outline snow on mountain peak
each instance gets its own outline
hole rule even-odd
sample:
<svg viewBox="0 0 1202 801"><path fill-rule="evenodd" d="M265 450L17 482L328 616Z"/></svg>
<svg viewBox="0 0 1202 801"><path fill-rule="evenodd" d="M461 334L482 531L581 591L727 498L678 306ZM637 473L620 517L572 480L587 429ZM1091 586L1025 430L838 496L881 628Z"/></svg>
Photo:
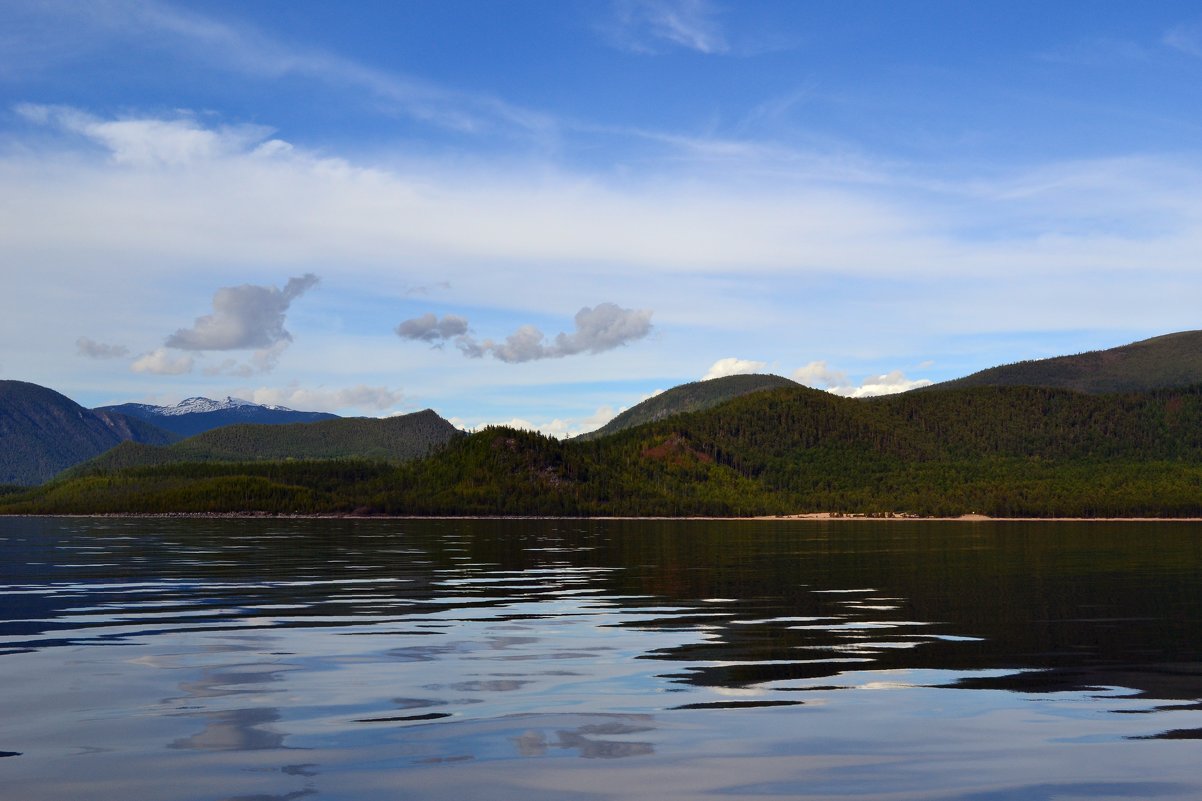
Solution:
<svg viewBox="0 0 1202 801"><path fill-rule="evenodd" d="M254 407L280 410L283 407L270 407L230 396L220 401L198 396L186 399L173 406L159 407L159 414L170 416L228 410L243 407Z"/></svg>

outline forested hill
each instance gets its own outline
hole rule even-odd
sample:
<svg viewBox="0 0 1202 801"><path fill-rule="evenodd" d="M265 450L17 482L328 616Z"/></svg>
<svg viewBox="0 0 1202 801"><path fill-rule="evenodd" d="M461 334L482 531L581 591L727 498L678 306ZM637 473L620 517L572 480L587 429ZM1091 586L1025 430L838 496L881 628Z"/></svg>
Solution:
<svg viewBox="0 0 1202 801"><path fill-rule="evenodd" d="M426 456L464 433L430 409L419 412L382 419L366 418L337 418L311 423L234 425L208 431L167 446L126 443L72 469L68 475L98 474L131 467L144 467L185 462L235 462L298 459L318 460L341 459L379 460L385 462L401 462Z"/></svg>
<svg viewBox="0 0 1202 801"><path fill-rule="evenodd" d="M358 461L177 464L94 473L3 498L2 512L345 512L405 514L604 515L745 515L813 512L959 514L975 512L1000 516L1202 516L1202 385L1191 388L1096 396L1053 388L983 387L852 400L797 386L753 392L711 408L649 423L596 439L559 441L528 432L494 428L456 438L428 457L399 465Z"/></svg>
<svg viewBox="0 0 1202 801"><path fill-rule="evenodd" d="M684 384L655 395L624 411L596 431L582 435L580 439L592 439L651 422L668 418L679 414L711 408L739 396L767 389L801 386L792 380L771 374L749 374L729 376Z"/></svg>
<svg viewBox="0 0 1202 801"><path fill-rule="evenodd" d="M916 390L920 392L979 386L1030 386L1064 388L1094 394L1141 391L1202 384L1202 331L1187 331L1157 337L1114 348L1040 360L1032 360L991 368L957 379Z"/></svg>
<svg viewBox="0 0 1202 801"><path fill-rule="evenodd" d="M174 442L178 437L141 420L114 413L90 411L52 389L26 382L5 380L0 384L0 484L30 485L45 481L69 466L99 454L126 440L153 443Z"/></svg>

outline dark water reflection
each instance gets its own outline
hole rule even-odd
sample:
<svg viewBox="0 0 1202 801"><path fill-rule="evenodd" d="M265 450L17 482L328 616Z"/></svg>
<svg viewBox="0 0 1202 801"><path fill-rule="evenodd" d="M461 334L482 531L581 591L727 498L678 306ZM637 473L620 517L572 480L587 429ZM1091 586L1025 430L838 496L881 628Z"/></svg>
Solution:
<svg viewBox="0 0 1202 801"><path fill-rule="evenodd" d="M0 521L0 753L3 796L24 799L547 798L742 798L949 799L1202 798L1198 769L1202 707L1202 527L1193 524L513 521L192 521L7 519Z"/></svg>

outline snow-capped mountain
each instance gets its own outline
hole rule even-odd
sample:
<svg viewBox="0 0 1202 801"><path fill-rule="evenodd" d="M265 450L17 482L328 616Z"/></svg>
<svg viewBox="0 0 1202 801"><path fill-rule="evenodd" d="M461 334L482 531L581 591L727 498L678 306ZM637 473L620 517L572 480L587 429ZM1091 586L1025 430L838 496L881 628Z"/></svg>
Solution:
<svg viewBox="0 0 1202 801"><path fill-rule="evenodd" d="M227 397L223 400L215 400L203 397L191 397L171 406L158 406L149 404L131 403L102 407L96 410L116 412L148 421L161 428L185 436L191 436L209 430L229 425L246 423L275 424L310 422L338 417L330 413L296 411L285 407L259 404L242 399Z"/></svg>
<svg viewBox="0 0 1202 801"><path fill-rule="evenodd" d="M157 410L157 414L169 416L220 411L244 407L254 407L267 410L290 412L294 410L281 406L259 404L242 399L227 396L224 400L214 400L203 397L194 397L188 398L172 406L148 406L144 408Z"/></svg>

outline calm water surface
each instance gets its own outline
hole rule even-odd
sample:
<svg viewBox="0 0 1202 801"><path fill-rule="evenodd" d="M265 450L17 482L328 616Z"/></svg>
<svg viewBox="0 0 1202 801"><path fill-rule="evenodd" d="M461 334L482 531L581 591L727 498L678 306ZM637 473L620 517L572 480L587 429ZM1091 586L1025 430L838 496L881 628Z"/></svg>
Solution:
<svg viewBox="0 0 1202 801"><path fill-rule="evenodd" d="M1202 527L1197 524L824 522L0 520L0 799L134 799L774 799L1202 799Z"/></svg>

